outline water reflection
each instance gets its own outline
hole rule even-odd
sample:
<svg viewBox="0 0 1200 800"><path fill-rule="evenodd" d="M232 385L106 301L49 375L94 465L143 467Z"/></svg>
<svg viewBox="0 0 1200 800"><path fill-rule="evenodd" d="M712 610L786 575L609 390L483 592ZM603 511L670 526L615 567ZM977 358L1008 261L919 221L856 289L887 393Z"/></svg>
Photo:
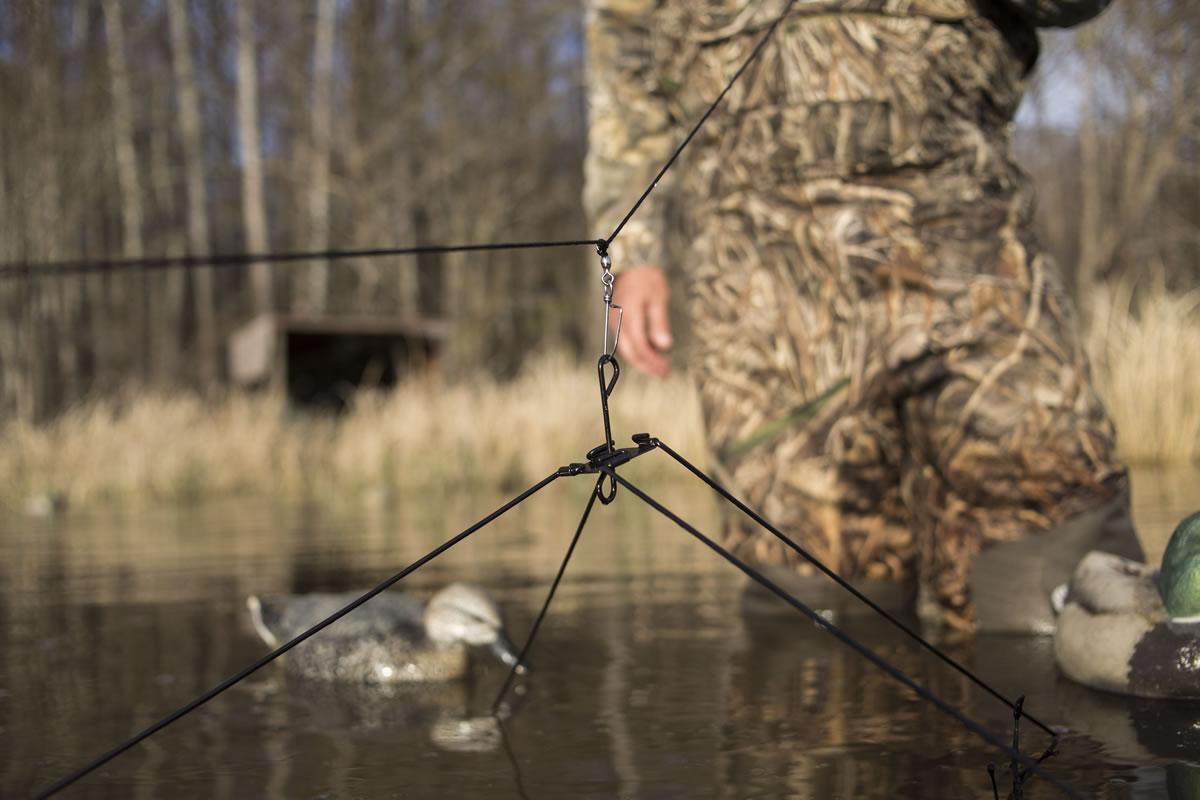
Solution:
<svg viewBox="0 0 1200 800"><path fill-rule="evenodd" d="M506 723L508 742L487 712L504 672L487 666L459 685L389 690L313 685L270 667L88 779L77 794L98 797L518 797L729 798L762 797L991 797L985 766L999 755L796 615L740 615L741 579L706 550L626 497L595 515L541 634L526 694ZM246 594L340 590L372 583L466 525L503 499L448 495L390 509L304 509L271 502L239 501L186 509L69 517L53 522L8 518L0 524L0 796L26 796L263 654L243 611ZM1200 753L1194 707L1097 695L1057 678L1046 640L984 636L955 654L1011 695L1024 693L1034 714L1071 730L1050 768L1088 797L1139 798L1187 791L1195 775L1169 764ZM565 548L588 486L556 486L404 582L406 589L427 592L453 578L488 585L507 608L516 640L526 630ZM875 620L847 620L849 631L999 734L1008 735L1009 712ZM717 513L705 494L674 485L662 499L704 530L715 530ZM1154 512L1175 521L1200 498L1192 495L1172 511L1155 498ZM1035 780L1026 797L1058 797L1052 788ZM1031 751L1045 743L1029 725L1023 739Z"/></svg>

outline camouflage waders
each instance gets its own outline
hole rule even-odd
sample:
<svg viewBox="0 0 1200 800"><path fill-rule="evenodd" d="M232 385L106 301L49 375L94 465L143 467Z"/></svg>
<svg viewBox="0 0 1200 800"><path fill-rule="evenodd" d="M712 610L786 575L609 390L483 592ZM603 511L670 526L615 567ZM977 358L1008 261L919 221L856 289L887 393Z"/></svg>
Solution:
<svg viewBox="0 0 1200 800"><path fill-rule="evenodd" d="M800 0L759 60L743 77L673 172L613 246L616 265L665 264L671 238L682 237L695 351L691 366L700 389L710 443L727 478L749 502L845 577L905 584L928 583L952 628L970 629L975 618L969 584L973 558L987 543L1022 539L1127 491L1127 474L1114 455L1114 429L1094 391L1057 269L1031 236L1028 182L1010 159L1010 126L1037 51L1036 24L1070 24L1097 12L1104 2L941 0ZM592 137L587 166L587 204L599 228L616 220L680 138L679 127L698 118L785 4L783 0L593 0L588 29ZM725 542L754 563L809 568L770 537L730 523ZM799 406L825 396L815 415L748 449L740 445Z"/></svg>

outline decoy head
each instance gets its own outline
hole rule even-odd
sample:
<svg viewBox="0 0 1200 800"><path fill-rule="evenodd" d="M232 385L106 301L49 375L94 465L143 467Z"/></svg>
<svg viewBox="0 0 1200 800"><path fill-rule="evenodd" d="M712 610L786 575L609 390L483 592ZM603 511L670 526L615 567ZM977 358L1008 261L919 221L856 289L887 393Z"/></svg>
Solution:
<svg viewBox="0 0 1200 800"><path fill-rule="evenodd" d="M427 634L432 641L442 644L462 643L473 646L487 647L506 665L511 667L518 663L518 655L505 633L502 612L493 599L480 588L462 583L454 583L434 595L426 607L424 614L424 623ZM516 667L519 674L523 674L527 669L523 664Z"/></svg>
<svg viewBox="0 0 1200 800"><path fill-rule="evenodd" d="M1182 521L1175 530L1164 553L1158 583L1168 613L1174 618L1189 618L1200 617L1200 513L1194 513Z"/></svg>

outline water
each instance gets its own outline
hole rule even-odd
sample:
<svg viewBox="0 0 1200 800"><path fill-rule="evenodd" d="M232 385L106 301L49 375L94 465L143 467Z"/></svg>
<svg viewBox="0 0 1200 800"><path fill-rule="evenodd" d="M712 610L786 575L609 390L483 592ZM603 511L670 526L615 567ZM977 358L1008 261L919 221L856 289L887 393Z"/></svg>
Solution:
<svg viewBox="0 0 1200 800"><path fill-rule="evenodd" d="M504 671L483 661L471 681L426 691L355 691L304 684L272 665L78 784L63 796L127 798L525 797L532 798L937 798L992 797L985 766L1000 754L794 613L749 618L740 614L741 576L684 534L662 522L627 493L594 515L536 645L533 674L513 701L505 735L486 714ZM243 599L250 593L366 588L499 504L500 496L426 495L369 499L349 509L311 509L269 500L236 500L178 509L69 514L56 522L9 516L0 522L0 797L27 797L266 652L249 627ZM1159 798L1190 775L1180 759L1200 757L1200 708L1097 695L1056 677L1047 640L983 637L954 653L1007 693L1026 694L1030 712L1071 730L1049 768L1088 798ZM455 577L488 585L508 611L513 639L523 639L576 523L588 485L560 482L400 584L423 593ZM845 621L851 631L938 693L1007 739L1009 712L877 622ZM1138 516L1155 554L1171 524L1200 503L1198 474L1178 471L1139 477ZM715 504L692 486L665 486L661 499L704 530L717 531ZM1035 753L1046 740L1027 724L1022 744ZM1035 780L1026 797L1060 797L1052 787Z"/></svg>

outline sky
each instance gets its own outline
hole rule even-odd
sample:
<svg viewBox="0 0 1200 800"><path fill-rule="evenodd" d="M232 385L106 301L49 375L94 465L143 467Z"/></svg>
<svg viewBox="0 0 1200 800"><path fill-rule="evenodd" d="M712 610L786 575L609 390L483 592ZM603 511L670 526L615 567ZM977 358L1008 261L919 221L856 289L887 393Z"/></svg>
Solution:
<svg viewBox="0 0 1200 800"><path fill-rule="evenodd" d="M1037 74L1023 103L1018 112L1016 123L1021 127L1046 126L1071 129L1077 126L1080 116L1083 95L1080 87L1080 71L1082 66L1066 46L1073 33L1064 31L1045 31L1040 33L1042 44L1042 54L1037 67Z"/></svg>

